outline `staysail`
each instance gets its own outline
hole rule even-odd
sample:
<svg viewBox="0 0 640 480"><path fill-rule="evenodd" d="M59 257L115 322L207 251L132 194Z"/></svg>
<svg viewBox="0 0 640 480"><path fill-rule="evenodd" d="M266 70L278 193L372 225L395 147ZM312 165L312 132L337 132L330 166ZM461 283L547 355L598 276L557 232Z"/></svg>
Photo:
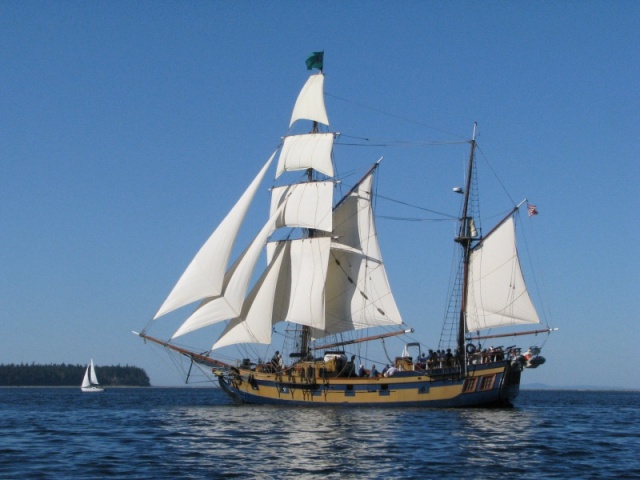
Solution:
<svg viewBox="0 0 640 480"><path fill-rule="evenodd" d="M465 313L466 319L466 328L468 332L484 330L489 328L522 324L530 324L541 323L529 295L523 276L517 252L514 220L512 215L471 250L469 265L469 294Z"/></svg>
<svg viewBox="0 0 640 480"><path fill-rule="evenodd" d="M361 183L334 211L334 236L336 240L332 243L331 258L327 280L327 318L324 332L314 332L316 337L370 327L401 324L402 320L390 287L382 258L375 226L372 205L372 193L373 173L370 173Z"/></svg>
<svg viewBox="0 0 640 480"><path fill-rule="evenodd" d="M201 248L180 278L171 292L156 314L155 319L178 308L207 297L213 297L221 294L225 274L231 252L241 225L258 188L262 181L276 153L274 152L259 173L233 208Z"/></svg>
<svg viewBox="0 0 640 480"><path fill-rule="evenodd" d="M233 318L239 315L248 289L250 280L265 243L276 227L276 223L285 207L285 201L274 212L253 241L229 270L225 276L223 284L223 295L205 299L197 309L182 325L171 338L173 338L221 321Z"/></svg>

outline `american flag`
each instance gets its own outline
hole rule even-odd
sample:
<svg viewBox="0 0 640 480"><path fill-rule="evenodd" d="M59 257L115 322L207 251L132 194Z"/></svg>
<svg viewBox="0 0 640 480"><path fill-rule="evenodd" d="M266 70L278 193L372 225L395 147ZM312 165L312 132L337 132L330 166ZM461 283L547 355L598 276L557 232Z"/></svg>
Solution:
<svg viewBox="0 0 640 480"><path fill-rule="evenodd" d="M529 218L530 217L534 215L538 215L537 207L536 206L532 204L527 204Z"/></svg>

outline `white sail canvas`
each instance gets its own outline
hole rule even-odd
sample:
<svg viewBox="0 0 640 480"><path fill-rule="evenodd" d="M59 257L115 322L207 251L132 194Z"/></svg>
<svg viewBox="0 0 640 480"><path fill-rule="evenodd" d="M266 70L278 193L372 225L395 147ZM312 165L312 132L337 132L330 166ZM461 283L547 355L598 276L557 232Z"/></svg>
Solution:
<svg viewBox="0 0 640 480"><path fill-rule="evenodd" d="M237 203L201 248L180 278L175 286L154 317L155 319L178 308L207 297L213 297L221 294L226 268L239 230L248 209L262 180L276 153L274 152Z"/></svg>
<svg viewBox="0 0 640 480"><path fill-rule="evenodd" d="M209 299L201 304L198 308L182 325L171 338L173 338L221 321L237 317L241 311L245 296L248 290L251 277L267 239L275 229L276 223L286 205L286 200L274 212L250 245L232 267L230 274L225 277L224 295Z"/></svg>
<svg viewBox="0 0 640 480"><path fill-rule="evenodd" d="M326 305L327 303L325 334L330 334L376 326L401 324L402 320L390 287L382 259L376 231L371 203L371 192L373 175L369 175L361 184L334 212L334 238L327 278Z"/></svg>
<svg viewBox="0 0 640 480"><path fill-rule="evenodd" d="M304 119L318 122L325 125L329 125L328 119L324 102L324 95L323 90L324 76L321 72L310 76L301 91L298 97L293 110L291 119L290 126L294 124L297 120Z"/></svg>
<svg viewBox="0 0 640 480"><path fill-rule="evenodd" d="M286 206L281 212L277 220L277 227L294 227L316 229L331 232L332 228L332 216L333 182L326 181L324 182L312 182L296 184L281 187L277 187L272 190L271 212L275 211L286 201Z"/></svg>
<svg viewBox="0 0 640 480"><path fill-rule="evenodd" d="M304 170L311 168L318 172L331 177L334 175L332 156L333 143L335 135L332 133L309 133L311 134L295 135L285 137L278 163L276 171L276 178L286 171L295 171Z"/></svg>
<svg viewBox="0 0 640 480"><path fill-rule="evenodd" d="M495 327L522 324L534 324L540 321L529 295L524 280L517 253L514 220L510 217L479 244L471 253L469 267L469 289L466 313L467 331L478 331Z"/></svg>

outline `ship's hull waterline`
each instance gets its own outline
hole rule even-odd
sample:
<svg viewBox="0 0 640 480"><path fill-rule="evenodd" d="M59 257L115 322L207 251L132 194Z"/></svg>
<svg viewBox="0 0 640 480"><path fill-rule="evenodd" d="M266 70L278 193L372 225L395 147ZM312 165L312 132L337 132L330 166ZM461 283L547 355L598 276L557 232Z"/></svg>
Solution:
<svg viewBox="0 0 640 480"><path fill-rule="evenodd" d="M454 408L459 407L511 407L519 392L521 367L512 365L508 360L484 365L470 366L466 375L455 369L445 370L438 372L399 372L393 376L373 378L367 377L301 379L294 376L257 372L246 369L238 369L229 374L218 374L218 380L221 387L236 403L305 406L357 406Z"/></svg>

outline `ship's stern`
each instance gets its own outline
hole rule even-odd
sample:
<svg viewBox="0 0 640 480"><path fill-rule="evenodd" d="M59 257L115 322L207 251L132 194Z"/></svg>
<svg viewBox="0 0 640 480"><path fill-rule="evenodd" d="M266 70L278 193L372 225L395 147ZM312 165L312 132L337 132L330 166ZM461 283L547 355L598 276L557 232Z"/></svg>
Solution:
<svg viewBox="0 0 640 480"><path fill-rule="evenodd" d="M502 383L500 387L500 395L499 393L500 402L505 406L512 407L516 399L519 394L521 375L523 367L519 362L508 362L503 375Z"/></svg>

